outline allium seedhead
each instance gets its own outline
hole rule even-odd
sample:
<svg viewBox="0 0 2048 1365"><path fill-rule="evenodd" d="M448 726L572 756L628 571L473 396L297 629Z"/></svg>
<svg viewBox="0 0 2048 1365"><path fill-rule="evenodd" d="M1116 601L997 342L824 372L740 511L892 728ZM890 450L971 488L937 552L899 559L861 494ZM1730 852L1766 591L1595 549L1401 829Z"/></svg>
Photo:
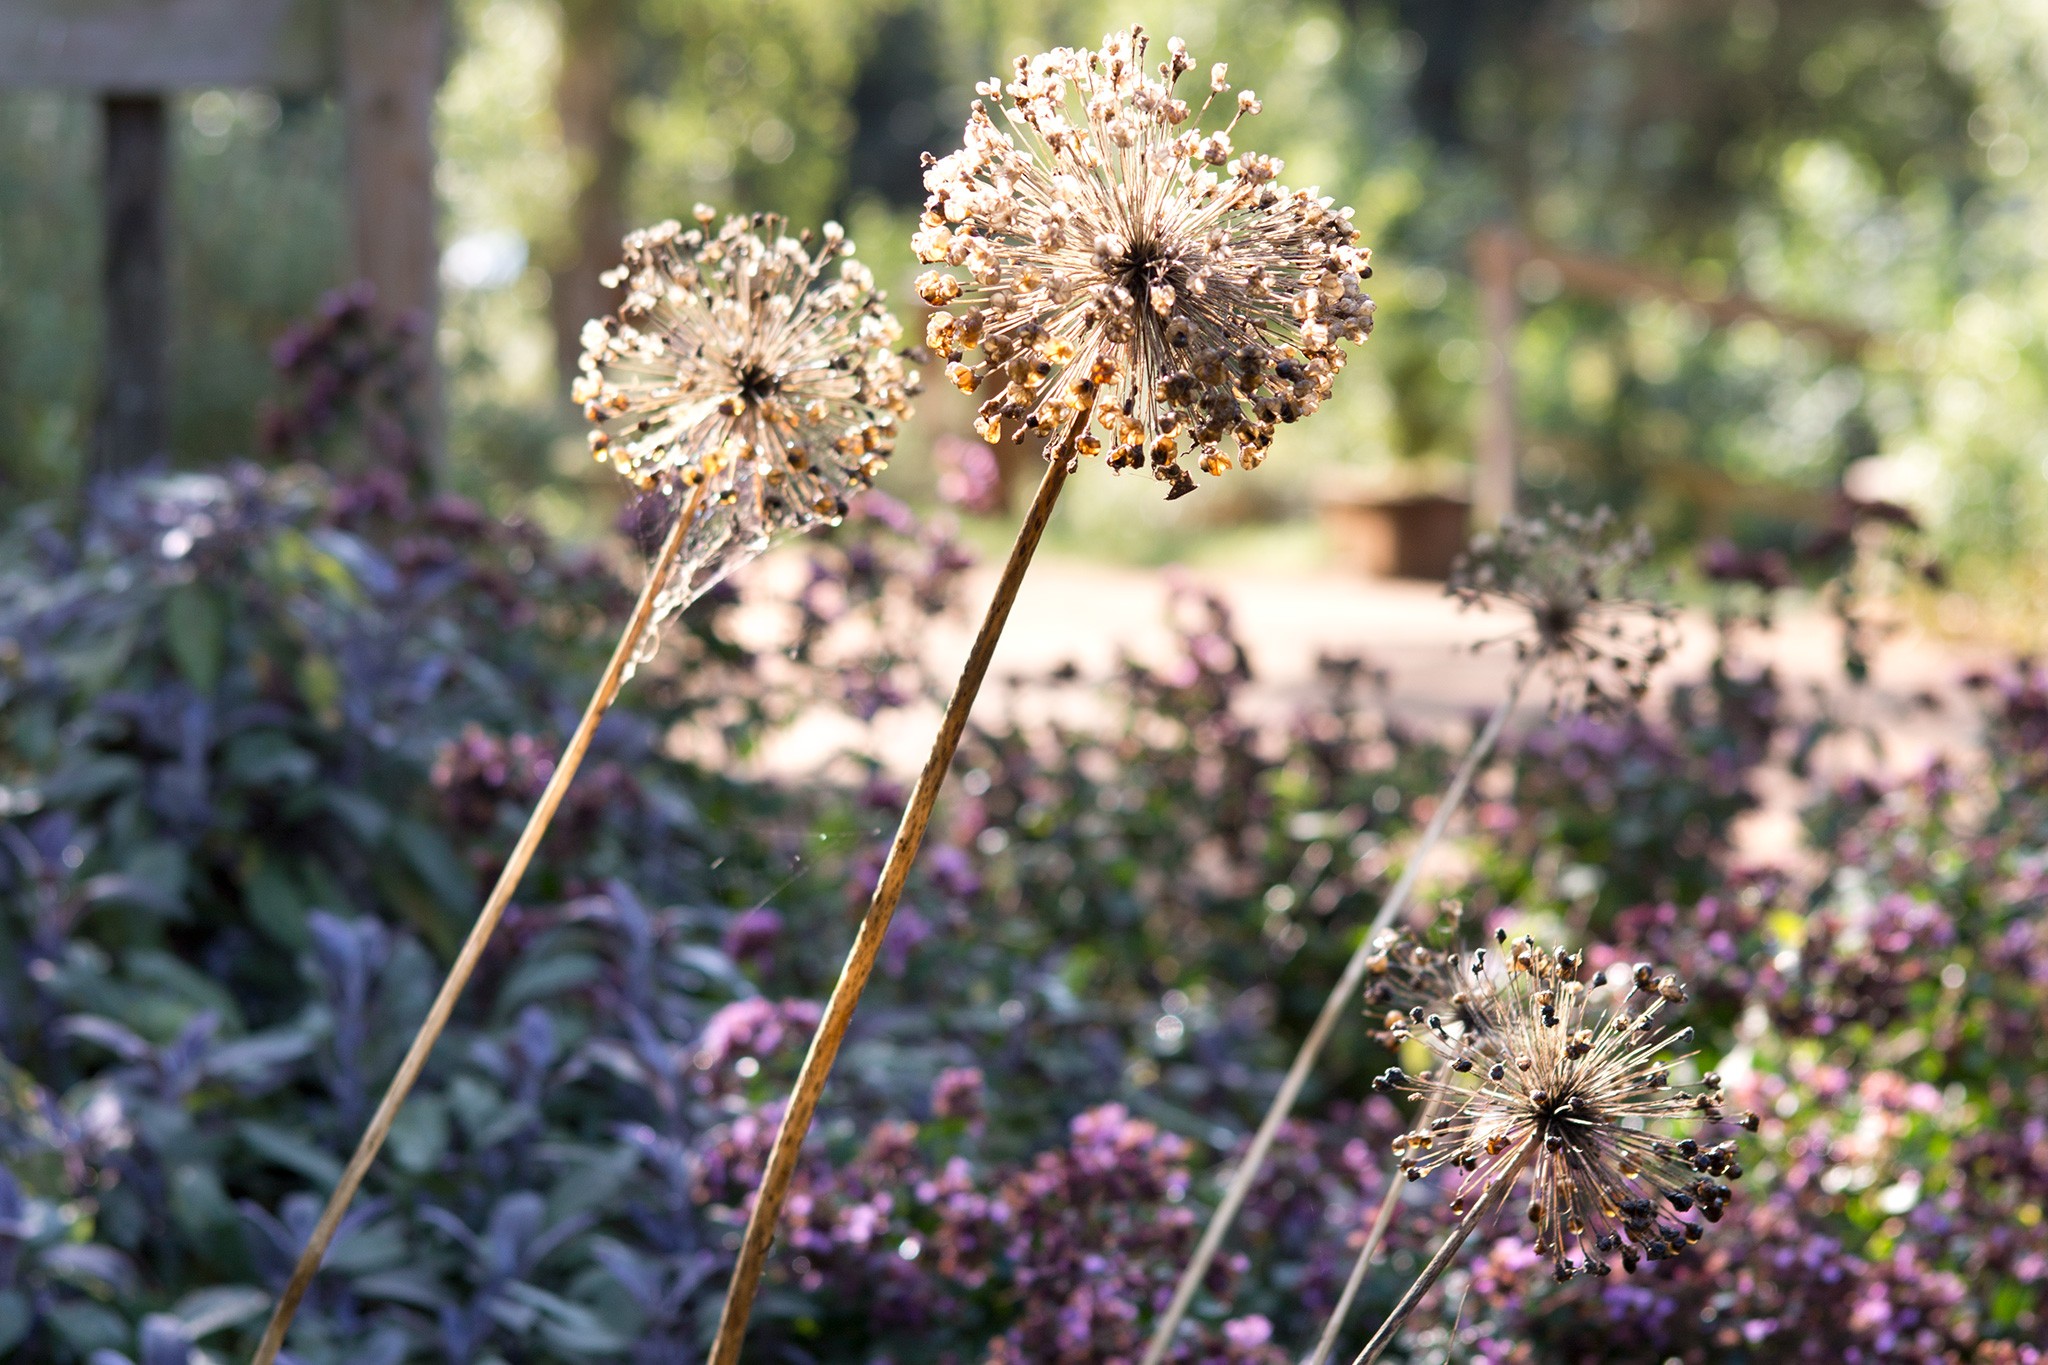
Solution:
<svg viewBox="0 0 2048 1365"><path fill-rule="evenodd" d="M1107 36L1100 51L1064 49L1016 61L1012 81L982 83L959 151L926 164L927 205L913 248L932 269L918 279L919 294L936 309L926 339L963 392L998 386L982 404L976 429L989 441L1062 431L1087 412L1102 431L1079 436L1076 454L1107 454L1112 470L1150 467L1175 498L1194 489L1183 458L1218 476L1229 466L1221 445L1230 440L1245 469L1263 461L1277 427L1315 411L1346 359L1338 342L1365 340L1375 306L1360 285L1372 273L1347 207L1278 185L1279 161L1232 146L1237 124L1260 108L1251 91L1239 92L1228 125L1204 135L1200 118L1229 87L1223 66L1213 68L1198 109L1175 92L1195 63L1176 38L1153 75L1144 65L1149 40L1135 28Z"/></svg>
<svg viewBox="0 0 2048 1365"><path fill-rule="evenodd" d="M1464 606L1486 609L1501 602L1528 615L1528 627L1508 636L1520 658L1538 660L1552 673L1561 702L1595 706L1641 697L1650 672L1669 655L1674 609L1662 598L1649 564L1654 547L1642 527L1624 533L1607 507L1584 516L1554 506L1546 517L1511 519L1494 532L1477 536L1455 566L1446 590Z"/></svg>
<svg viewBox="0 0 2048 1365"><path fill-rule="evenodd" d="M1447 1065L1428 1077L1412 1077L1396 1068L1377 1080L1378 1089L1401 1088L1433 1099L1442 1116L1395 1140L1401 1167L1414 1180L1448 1165L1464 1172L1451 1206L1458 1214L1526 1171L1530 1189L1527 1214L1537 1253L1550 1259L1560 1281L1578 1274L1607 1275L1615 1258L1630 1272L1642 1261L1674 1258L1720 1218L1741 1168L1733 1139L1707 1145L1690 1135L1670 1139L1649 1130L1652 1125L1755 1127L1753 1116L1725 1117L1719 1077L1709 1072L1697 1088L1672 1085L1671 1068L1692 1055L1666 1056L1690 1038L1690 1029L1666 1030L1657 1023L1666 1006L1685 1000L1683 984L1643 963L1611 982L1604 972L1582 983L1580 955L1539 946L1527 937L1509 944L1503 932L1498 959L1481 950L1464 959L1471 1026L1460 1027L1418 1005L1395 1032L1397 1041L1419 1041Z"/></svg>
<svg viewBox="0 0 2048 1365"><path fill-rule="evenodd" d="M1487 1023L1475 1010L1474 986L1461 953L1432 947L1399 930L1383 932L1375 941L1373 952L1366 963L1367 978L1361 994L1377 1035L1387 1042L1406 1034L1418 1008L1425 1019L1433 1014L1463 1033L1477 1034Z"/></svg>
<svg viewBox="0 0 2048 1365"><path fill-rule="evenodd" d="M700 205L692 228L671 220L625 238L623 263L604 278L626 288L618 314L588 323L574 396L592 425L591 448L641 489L680 507L694 496L699 506L663 616L679 608L778 535L840 520L853 493L868 487L885 466L914 387L895 348L901 330L837 224L793 238L775 216L731 217L714 232L712 211Z"/></svg>

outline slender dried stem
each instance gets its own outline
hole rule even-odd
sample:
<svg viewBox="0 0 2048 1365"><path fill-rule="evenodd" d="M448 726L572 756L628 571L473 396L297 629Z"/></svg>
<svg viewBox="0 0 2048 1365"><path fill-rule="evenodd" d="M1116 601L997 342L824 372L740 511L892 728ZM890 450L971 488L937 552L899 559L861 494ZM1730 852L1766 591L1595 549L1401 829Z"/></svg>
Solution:
<svg viewBox="0 0 2048 1365"><path fill-rule="evenodd" d="M1377 938L1405 909L1426 860L1443 835L1453 812L1460 806L1473 778L1490 754L1533 671L1534 658L1517 669L1506 692L1465 755L1395 885L1363 935L1288 1070L1242 1161L1237 1167L1149 1343L1141 1365L1160 1365L1212 1262L1324 1047L1359 990Z"/></svg>
<svg viewBox="0 0 2048 1365"><path fill-rule="evenodd" d="M1017 537L898 829L871 900L798 1075L758 1188L709 1359L711 1365L736 1365L752 1305L802 1146L826 1081L884 942L885 935L1004 625L1068 473L1073 440L1084 433L1089 414L1085 410L1050 453L1048 467Z"/></svg>
<svg viewBox="0 0 2048 1365"><path fill-rule="evenodd" d="M1476 1228L1494 1214L1505 1201L1534 1151L1539 1138L1533 1137L1525 1142L1513 1162L1504 1169L1494 1184L1453 1229L1354 1361L1352 1365L1372 1365L1391 1343L1422 1298L1448 1268L1458 1251Z"/></svg>
<svg viewBox="0 0 2048 1365"><path fill-rule="evenodd" d="M676 562L707 485L697 485L659 550L634 610L578 724L431 1007L375 1111L296 1264L253 1358L253 1365L271 1365L281 1349L293 1317L325 1255L339 1225L470 978L583 759L600 721L617 697L628 670L653 619L658 599Z"/></svg>
<svg viewBox="0 0 2048 1365"><path fill-rule="evenodd" d="M1388 1173L1387 1185L1377 1212L1338 1301L1306 1365L1324 1365L1335 1345L1356 1296L1386 1234L1399 1203L1403 1181L1399 1163L1395 1161ZM1432 1091L1417 1116L1413 1127L1424 1130L1441 1106L1441 1092ZM1449 1064L1443 1068L1443 1081L1449 1082Z"/></svg>

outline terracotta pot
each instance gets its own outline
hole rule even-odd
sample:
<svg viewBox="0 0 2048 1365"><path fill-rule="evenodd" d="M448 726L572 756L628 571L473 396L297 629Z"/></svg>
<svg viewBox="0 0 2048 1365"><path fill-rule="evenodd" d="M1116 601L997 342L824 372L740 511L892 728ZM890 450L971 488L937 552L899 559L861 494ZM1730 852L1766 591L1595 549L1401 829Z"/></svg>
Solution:
<svg viewBox="0 0 2048 1365"><path fill-rule="evenodd" d="M1346 494L1326 496L1319 503L1319 513L1342 563L1372 576L1443 580L1466 543L1470 508L1467 500L1439 495L1390 497Z"/></svg>

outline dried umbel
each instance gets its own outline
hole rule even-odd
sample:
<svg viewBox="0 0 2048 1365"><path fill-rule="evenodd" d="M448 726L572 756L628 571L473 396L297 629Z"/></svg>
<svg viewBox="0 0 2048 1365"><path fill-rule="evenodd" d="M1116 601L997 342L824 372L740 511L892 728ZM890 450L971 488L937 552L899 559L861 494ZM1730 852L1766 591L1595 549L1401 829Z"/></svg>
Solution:
<svg viewBox="0 0 2048 1365"><path fill-rule="evenodd" d="M1464 606L1488 608L1500 602L1526 614L1529 626L1509 636L1520 658L1550 670L1561 702L1600 706L1642 696L1651 670L1669 654L1674 609L1662 599L1650 563L1654 547L1642 527L1624 533L1612 512L1604 507L1586 516L1554 507L1546 517L1511 519L1494 532L1477 536L1454 568L1446 590Z"/></svg>
<svg viewBox="0 0 2048 1365"><path fill-rule="evenodd" d="M1421 1042L1446 1065L1420 1079L1395 1068L1376 1080L1376 1088L1402 1088L1433 1099L1443 1114L1395 1141L1400 1164L1412 1180L1448 1166L1463 1172L1450 1206L1457 1215L1507 1193L1500 1185L1528 1176L1527 1215L1537 1253L1550 1258L1557 1278L1608 1274L1617 1259L1624 1270L1678 1255L1720 1217L1742 1172L1733 1138L1709 1144L1652 1131L1652 1126L1755 1126L1754 1116L1725 1117L1719 1078L1710 1072L1696 1088L1672 1084L1672 1068L1692 1055L1665 1056L1688 1041L1692 1030L1659 1028L1664 1008L1686 998L1682 984L1642 963L1618 981L1601 973L1582 983L1580 956L1520 939L1509 945L1503 931L1504 961L1489 963L1483 949L1466 958L1468 1007L1479 1027L1466 1029L1417 1005L1397 1038Z"/></svg>
<svg viewBox="0 0 2048 1365"><path fill-rule="evenodd" d="M914 387L895 348L901 330L837 224L793 238L771 214L729 218L714 232L712 210L699 206L694 228L670 221L626 237L623 262L604 279L627 290L617 316L586 324L581 371L572 393L592 424L592 448L642 490L695 511L660 617L668 616L779 534L841 519L852 496L884 469Z"/></svg>
<svg viewBox="0 0 2048 1365"><path fill-rule="evenodd" d="M1378 1037L1389 1043L1409 1032L1416 1010L1439 1017L1447 1027L1476 1035L1487 1023L1474 1009L1473 985L1462 954L1456 951L1434 948L1397 929L1377 935L1365 966L1365 983L1361 994Z"/></svg>
<svg viewBox="0 0 2048 1365"><path fill-rule="evenodd" d="M1226 440L1248 470L1263 461L1277 427L1316 411L1345 361L1340 341L1363 341L1371 331L1374 305L1360 285L1372 273L1347 207L1278 185L1279 161L1232 146L1237 124L1261 106L1250 90L1237 92L1229 125L1205 135L1200 118L1229 89L1223 64L1213 67L1197 109L1176 91L1196 62L1177 38L1167 43L1168 59L1148 72L1143 30L1108 35L1099 51L1064 49L1016 61L1012 81L980 84L961 150L926 164L927 205L913 248L932 269L917 281L921 296L935 308L926 339L963 392L996 386L979 410L978 429L988 441L1080 429L1084 413L1098 426L1074 439L1074 454L1107 454L1113 470L1151 468L1177 498L1195 487L1181 460L1192 457L1211 476L1227 470Z"/></svg>
<svg viewBox="0 0 2048 1365"><path fill-rule="evenodd" d="M575 397L595 425L592 446L652 498L665 502L665 528L641 593L575 730L563 746L532 813L306 1242L257 1348L255 1365L275 1362L298 1305L487 946L606 714L635 668L655 651L660 624L783 533L838 520L884 464L911 391L893 347L899 331L839 229L828 226L818 246L785 235L778 217L733 218L712 235L713 212L700 206L693 230L672 221L626 238L624 263L605 278L628 289L617 316L589 324Z"/></svg>

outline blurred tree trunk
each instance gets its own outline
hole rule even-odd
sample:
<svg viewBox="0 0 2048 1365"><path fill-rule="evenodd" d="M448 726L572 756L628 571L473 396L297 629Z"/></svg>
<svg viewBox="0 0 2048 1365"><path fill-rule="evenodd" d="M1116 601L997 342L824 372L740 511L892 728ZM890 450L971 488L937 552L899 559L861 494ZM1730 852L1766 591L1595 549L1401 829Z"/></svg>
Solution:
<svg viewBox="0 0 2048 1365"><path fill-rule="evenodd" d="M165 99L159 95L120 95L103 99L103 367L100 409L90 450L87 485L104 476L136 469L166 454L169 442L169 134Z"/></svg>
<svg viewBox="0 0 2048 1365"><path fill-rule="evenodd" d="M561 0L562 22L561 64L555 104L574 181L569 243L551 274L551 310L558 364L565 383L576 371L581 349L580 334L585 321L613 310L620 293L601 284L598 275L618 263L625 226L623 198L632 149L617 115L624 76L628 0Z"/></svg>
<svg viewBox="0 0 2048 1365"><path fill-rule="evenodd" d="M428 485L438 480L441 444L440 384L436 355L439 261L433 120L435 101L446 66L448 29L445 0L350 0L341 7L342 96L347 128L354 272L376 289L376 312L387 323L412 329L412 385L406 403L408 431L385 453L415 484Z"/></svg>

